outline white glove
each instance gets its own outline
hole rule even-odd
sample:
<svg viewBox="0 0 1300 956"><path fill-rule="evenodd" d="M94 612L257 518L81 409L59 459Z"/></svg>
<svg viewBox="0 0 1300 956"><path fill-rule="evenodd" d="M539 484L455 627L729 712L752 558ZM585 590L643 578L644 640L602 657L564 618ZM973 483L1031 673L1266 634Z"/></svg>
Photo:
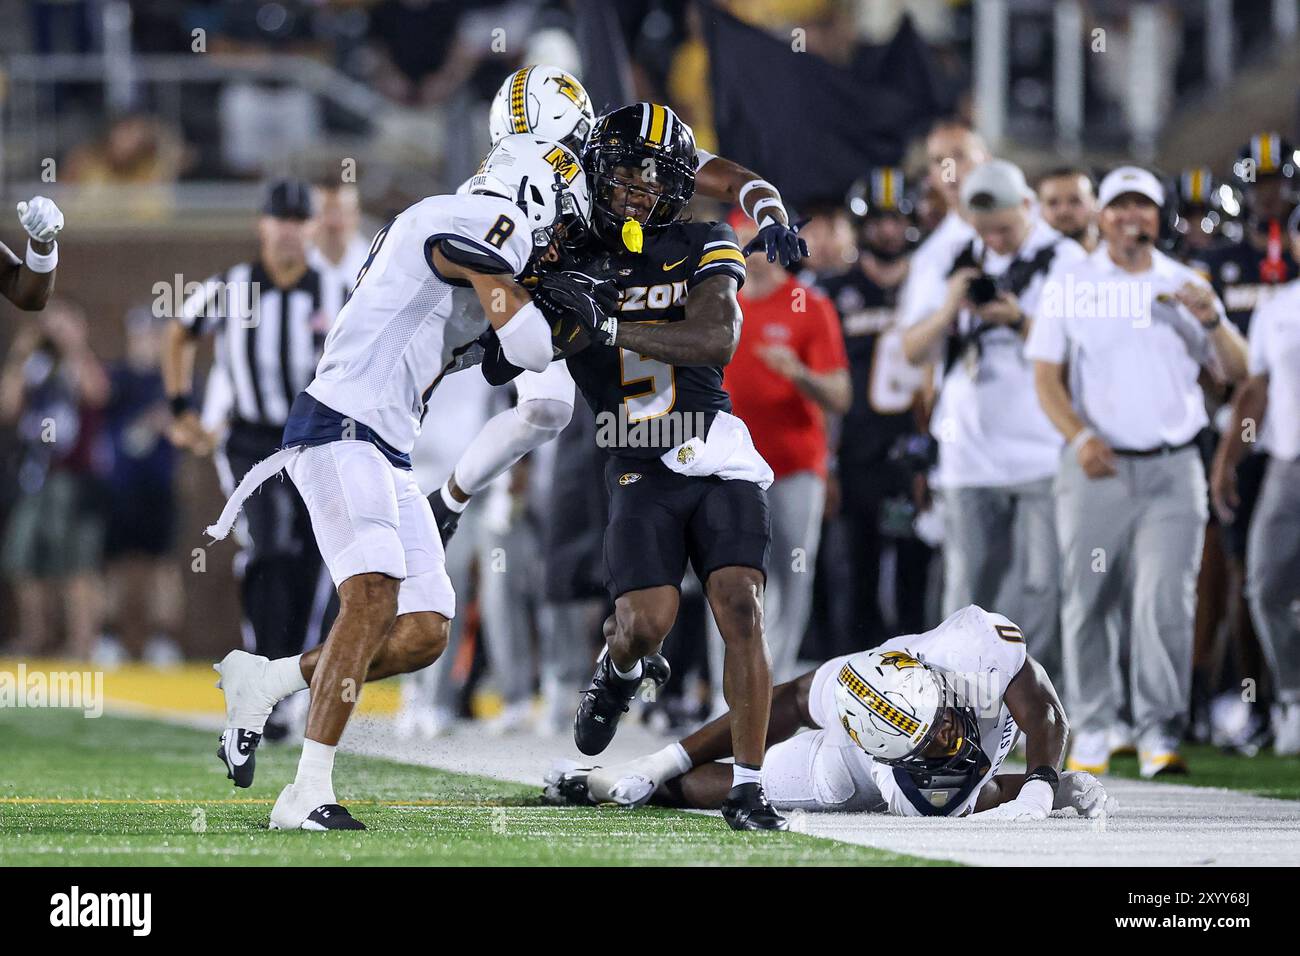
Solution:
<svg viewBox="0 0 1300 956"><path fill-rule="evenodd" d="M1102 783L1090 773L1082 772L1064 771L1061 775L1053 806L1054 810L1073 808L1080 816L1090 818L1114 812L1118 805L1114 798L1108 796Z"/></svg>
<svg viewBox="0 0 1300 956"><path fill-rule="evenodd" d="M973 814L969 819L976 820L1004 820L1015 821L1038 820L1046 819L1048 812L1043 809L1041 805L1021 800L1017 798L990 809Z"/></svg>
<svg viewBox="0 0 1300 956"><path fill-rule="evenodd" d="M64 216L57 206L51 199L41 196L37 196L27 202L18 202L17 210L20 223L32 239L41 242L53 241L64 225Z"/></svg>

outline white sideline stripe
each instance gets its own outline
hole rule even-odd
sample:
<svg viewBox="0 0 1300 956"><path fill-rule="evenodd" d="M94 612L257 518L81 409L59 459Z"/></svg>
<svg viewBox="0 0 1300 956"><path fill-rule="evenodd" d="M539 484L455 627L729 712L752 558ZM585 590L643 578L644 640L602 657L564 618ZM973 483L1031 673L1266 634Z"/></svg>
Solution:
<svg viewBox="0 0 1300 956"><path fill-rule="evenodd" d="M1106 778L1107 789L1119 802L1119 811L1103 825L1068 814L1035 823L981 822L943 818L901 818L875 814L795 814L795 828L808 835L910 855L980 866L1300 866L1300 801L1275 799L1223 789ZM403 740L395 736L391 719L360 715L351 721L341 746L343 751L540 787L543 774L555 759L567 757L583 760L567 734L553 737L534 734L496 737L464 723L449 734L432 740ZM623 728L599 761L606 765L662 748L666 740L632 723ZM185 715L170 716L144 712L140 715L220 732L224 719Z"/></svg>

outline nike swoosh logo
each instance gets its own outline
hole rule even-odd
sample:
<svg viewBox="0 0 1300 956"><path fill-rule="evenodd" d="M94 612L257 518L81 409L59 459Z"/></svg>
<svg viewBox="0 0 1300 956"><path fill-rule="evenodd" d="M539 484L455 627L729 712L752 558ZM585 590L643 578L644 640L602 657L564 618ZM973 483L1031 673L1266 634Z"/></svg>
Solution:
<svg viewBox="0 0 1300 956"><path fill-rule="evenodd" d="M675 268L685 262L688 257L684 257L676 262L662 265L663 271L669 271Z"/></svg>
<svg viewBox="0 0 1300 956"><path fill-rule="evenodd" d="M248 755L240 752L238 741L240 735L237 729L226 741L226 754L228 762L234 767L239 767L244 765L247 761Z"/></svg>

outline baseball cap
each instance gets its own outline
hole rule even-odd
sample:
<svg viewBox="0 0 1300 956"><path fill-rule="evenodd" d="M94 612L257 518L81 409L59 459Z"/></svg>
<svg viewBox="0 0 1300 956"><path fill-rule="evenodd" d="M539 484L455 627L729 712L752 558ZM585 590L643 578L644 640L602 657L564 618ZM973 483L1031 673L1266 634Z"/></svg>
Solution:
<svg viewBox="0 0 1300 956"><path fill-rule="evenodd" d="M1098 193L1099 205L1103 209L1121 195L1129 193L1136 193L1149 199L1158 206L1163 206L1165 199L1164 187L1156 176L1147 170L1134 166L1121 166L1108 173L1101 182Z"/></svg>
<svg viewBox="0 0 1300 956"><path fill-rule="evenodd" d="M285 178L274 181L268 186L262 208L263 214L279 219L303 220L310 219L313 214L313 208L310 185L303 180L294 178Z"/></svg>
<svg viewBox="0 0 1300 956"><path fill-rule="evenodd" d="M995 159L984 163L972 170L964 179L961 189L961 200L964 207L978 211L988 211L1015 207L1033 196L1021 169L1010 161Z"/></svg>

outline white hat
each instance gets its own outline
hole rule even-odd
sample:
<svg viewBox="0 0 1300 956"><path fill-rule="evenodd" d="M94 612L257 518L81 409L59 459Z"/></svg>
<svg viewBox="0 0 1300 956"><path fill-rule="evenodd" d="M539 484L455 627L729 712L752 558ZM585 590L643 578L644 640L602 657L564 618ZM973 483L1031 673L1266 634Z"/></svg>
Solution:
<svg viewBox="0 0 1300 956"><path fill-rule="evenodd" d="M962 181L961 200L963 206L981 211L987 211L1017 207L1026 199L1034 197L1019 166L1005 160L995 159L984 163L971 170Z"/></svg>
<svg viewBox="0 0 1300 956"><path fill-rule="evenodd" d="M1136 193L1149 199L1158 206L1163 206L1165 199L1164 187L1156 176L1147 170L1136 166L1123 166L1115 169L1105 176L1099 185L1098 195L1100 208L1104 208L1121 195L1128 193Z"/></svg>

